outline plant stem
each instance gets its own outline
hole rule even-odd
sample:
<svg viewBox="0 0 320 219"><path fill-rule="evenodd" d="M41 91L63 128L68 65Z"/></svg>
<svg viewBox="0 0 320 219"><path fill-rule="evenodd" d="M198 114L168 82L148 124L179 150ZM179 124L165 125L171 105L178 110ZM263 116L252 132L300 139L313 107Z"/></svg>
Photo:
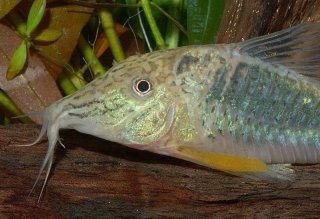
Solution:
<svg viewBox="0 0 320 219"><path fill-rule="evenodd" d="M68 76L69 79L77 90L78 90L87 84L85 80L82 75L83 71L79 69L77 72L73 72L70 74Z"/></svg>
<svg viewBox="0 0 320 219"><path fill-rule="evenodd" d="M64 73L60 74L60 75L58 79L58 83L61 88L63 91L65 95L69 95L77 91L77 89L71 81L67 76L65 73Z"/></svg>
<svg viewBox="0 0 320 219"><path fill-rule="evenodd" d="M5 93L3 90L0 90L0 105L11 113L12 115L17 116L22 115L23 113L16 105ZM32 121L27 117L19 117L19 120L24 123L31 123Z"/></svg>
<svg viewBox="0 0 320 219"><path fill-rule="evenodd" d="M95 76L102 75L104 74L106 70L105 69L102 65L98 59L94 54L93 50L85 39L82 34L80 34L78 47L79 47L84 57L88 63L91 67Z"/></svg>
<svg viewBox="0 0 320 219"><path fill-rule="evenodd" d="M156 44L159 49L165 49L165 43L163 38L162 37L159 29L152 14L152 11L150 7L149 0L141 0L141 5L143 9L150 27L152 33L154 37Z"/></svg>
<svg viewBox="0 0 320 219"><path fill-rule="evenodd" d="M186 35L187 35L187 31L182 24L173 17L163 9L155 3L151 1L150 4L150 5L154 7L158 10L163 14L176 25L177 28ZM184 0L180 0L180 5L181 3L179 10L182 12L184 9L184 5L185 1ZM183 17L180 14L183 14L179 12L179 17ZM170 7L169 10L169 11L175 7ZM175 1L177 0L173 0L171 1Z"/></svg>
<svg viewBox="0 0 320 219"><path fill-rule="evenodd" d="M180 31L176 26L174 23L169 21L167 24L167 29L165 39L166 44L167 48L175 48L178 46L179 40ZM174 19L178 21L180 20L180 17L182 6L183 1L181 0L172 0L172 2L169 9L169 16L170 14L173 18Z"/></svg>
<svg viewBox="0 0 320 219"><path fill-rule="evenodd" d="M107 9L103 9L98 11L98 14L100 18L103 29L107 39L108 39L110 47L111 50L115 60L118 62L124 59L125 57L123 50L116 32L113 20L112 15Z"/></svg>

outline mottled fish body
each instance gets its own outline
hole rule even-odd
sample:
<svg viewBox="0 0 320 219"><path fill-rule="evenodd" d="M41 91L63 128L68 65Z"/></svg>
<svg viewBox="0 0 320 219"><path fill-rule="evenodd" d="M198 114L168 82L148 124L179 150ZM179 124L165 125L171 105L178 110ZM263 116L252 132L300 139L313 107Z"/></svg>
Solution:
<svg viewBox="0 0 320 219"><path fill-rule="evenodd" d="M268 178L291 179L295 176L287 164L298 163L320 163L319 75L320 71L320 24L303 24L292 28L236 44L229 44L183 47L175 49L133 56L115 65L103 76L98 78L76 93L62 99L47 108L43 114L44 123L39 139L47 132L49 143L49 148L40 172L47 168L46 183L52 162L55 145L59 139L58 132L61 128L75 129L79 131L135 148L176 157L234 174L254 178Z"/></svg>

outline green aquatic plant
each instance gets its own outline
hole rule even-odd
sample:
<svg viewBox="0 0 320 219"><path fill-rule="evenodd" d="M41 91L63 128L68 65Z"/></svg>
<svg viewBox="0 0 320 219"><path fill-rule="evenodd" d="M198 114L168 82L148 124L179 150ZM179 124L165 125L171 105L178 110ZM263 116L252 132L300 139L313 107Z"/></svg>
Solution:
<svg viewBox="0 0 320 219"><path fill-rule="evenodd" d="M46 0L35 0L32 5L28 15L26 24L17 14L13 12L14 13L9 14L11 20L15 25L19 35L20 35L23 40L22 41L14 53L11 59L7 70L6 77L9 81L14 78L21 73L26 63L29 49L39 42L42 43L48 43L56 41L61 35L61 31L53 29L45 29L35 32L36 29L40 23L44 15L46 6Z"/></svg>
<svg viewBox="0 0 320 219"><path fill-rule="evenodd" d="M65 70L55 73L54 77L62 93L68 95L75 92L95 78L104 74L111 65L106 59L106 55L100 56L95 53L96 40L94 36L104 32L104 37L108 41L109 59L119 62L126 58L128 41L138 45L138 41L143 42L146 47L145 51L163 50L196 43L198 44L213 43L216 35L223 12L224 0L211 0L207 1L195 0L119 0L108 3L89 2L80 0L67 0L54 5L59 7L65 5L80 5L97 10L90 10L91 18L79 36L78 45L70 61L54 56L53 52L62 52L51 50L46 54L47 48L41 46L54 44L58 41L64 40L64 36L70 29L57 25L52 26L49 16L45 16L46 10L50 12L52 8L50 4L47 5L45 0L36 0L32 2L29 12L24 19L18 11L22 12L29 3L22 4L22 1L1 1L0 18L8 19L15 28L16 33L22 40L11 57L6 74L6 79L11 80L23 72L28 67L27 63L30 49L39 54L44 62L48 61L59 66ZM25 113L25 109L20 109L15 104L15 100L6 95L5 91L1 90L0 102L2 106L1 114L6 115L6 123L12 115L16 116ZM133 34L131 38L122 38L115 28L116 24L125 25ZM46 65L47 70L51 73L50 66ZM47 29L42 23L49 24ZM70 10L70 14L78 11ZM21 117L22 122L28 122ZM64 35L60 32L64 29ZM67 41L65 47L69 46Z"/></svg>

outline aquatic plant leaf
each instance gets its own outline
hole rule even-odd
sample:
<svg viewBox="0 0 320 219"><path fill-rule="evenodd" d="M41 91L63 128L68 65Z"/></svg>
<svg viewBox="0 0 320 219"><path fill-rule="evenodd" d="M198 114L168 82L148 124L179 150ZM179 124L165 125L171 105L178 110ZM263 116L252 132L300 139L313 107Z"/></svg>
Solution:
<svg viewBox="0 0 320 219"><path fill-rule="evenodd" d="M35 0L32 5L28 15L27 21L27 25L26 34L28 36L32 33L39 24L43 17L46 5L46 0Z"/></svg>
<svg viewBox="0 0 320 219"><path fill-rule="evenodd" d="M225 1L223 0L210 0L206 1L200 0L188 0L187 5L187 29L189 44L203 44L214 43L220 23L221 18L223 14Z"/></svg>
<svg viewBox="0 0 320 219"><path fill-rule="evenodd" d="M92 8L87 8L79 6L71 5L64 5L46 9L47 13L51 16L48 24L47 22L45 28L53 29L62 31L61 37L52 43L43 45L37 45L37 48L41 57L43 61L47 67L48 71L52 74L54 78L58 78L64 66L68 63L71 56L77 44L80 33L83 27L87 22L90 17L93 10ZM42 22L38 29L42 28Z"/></svg>
<svg viewBox="0 0 320 219"><path fill-rule="evenodd" d="M11 59L6 73L6 77L8 80L12 80L14 78L19 74L20 74L25 65L27 58L27 43L24 39L14 53Z"/></svg>
<svg viewBox="0 0 320 219"><path fill-rule="evenodd" d="M21 40L17 35L15 31L1 23L0 24L0 56L2 57L0 60L0 87L18 107L23 113L36 112L42 111L46 107L62 97L54 79L49 73L39 56L32 51L29 53L23 74L18 75L13 79L9 81L6 78L6 73L10 60L17 47L21 44ZM31 118L40 124L41 120L38 118ZM8 118L13 115L7 114Z"/></svg>
<svg viewBox="0 0 320 219"><path fill-rule="evenodd" d="M15 7L21 0L1 0L0 3L0 19L1 19Z"/></svg>
<svg viewBox="0 0 320 219"><path fill-rule="evenodd" d="M57 40L61 37L62 33L61 31L54 29L45 29L43 30L33 38L33 40L41 42L53 42Z"/></svg>

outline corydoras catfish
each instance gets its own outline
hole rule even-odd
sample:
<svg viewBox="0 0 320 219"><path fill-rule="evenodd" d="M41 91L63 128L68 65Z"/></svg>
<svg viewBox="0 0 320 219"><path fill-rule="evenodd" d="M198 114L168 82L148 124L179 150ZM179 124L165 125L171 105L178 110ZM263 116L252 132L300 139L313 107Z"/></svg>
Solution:
<svg viewBox="0 0 320 219"><path fill-rule="evenodd" d="M320 24L303 24L282 31L234 44L223 44L196 46L188 46L170 50L158 51L130 57L112 67L102 76L94 80L81 90L54 103L42 112L43 124L40 135L35 144L47 133L49 146L38 176L37 182L43 169L47 169L43 189L47 181L52 164L55 146L59 139L59 129L72 129L125 145L129 147L179 158L236 175L259 179L279 179L290 180L294 178L294 173L289 164L295 163L306 164L320 162L320 89L319 85L320 61Z"/></svg>

